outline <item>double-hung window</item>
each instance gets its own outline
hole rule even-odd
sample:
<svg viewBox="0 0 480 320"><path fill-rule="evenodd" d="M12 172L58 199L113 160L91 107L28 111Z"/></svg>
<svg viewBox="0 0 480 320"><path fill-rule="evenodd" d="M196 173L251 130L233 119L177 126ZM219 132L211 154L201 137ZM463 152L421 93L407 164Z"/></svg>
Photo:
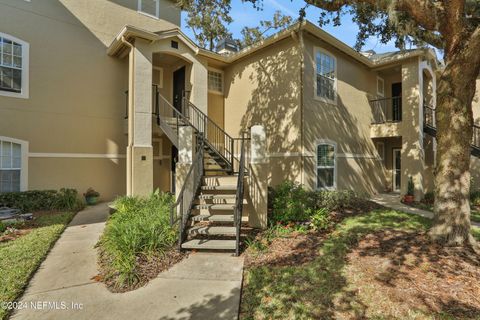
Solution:
<svg viewBox="0 0 480 320"><path fill-rule="evenodd" d="M317 151L316 149L317 157L316 169L317 171L317 189L336 189L336 146L332 143L322 142L317 145Z"/></svg>
<svg viewBox="0 0 480 320"><path fill-rule="evenodd" d="M159 18L160 10L160 1L158 0L138 0L138 12L142 13L155 18Z"/></svg>
<svg viewBox="0 0 480 320"><path fill-rule="evenodd" d="M15 97L28 98L28 44L25 42L8 35L0 33L0 95Z"/></svg>
<svg viewBox="0 0 480 320"><path fill-rule="evenodd" d="M319 48L316 48L315 53L315 98L331 103L336 104L337 98L337 73L336 60L334 56L328 52Z"/></svg>
<svg viewBox="0 0 480 320"><path fill-rule="evenodd" d="M20 191L21 187L22 154L21 146L20 144L7 141L0 141L0 193L5 192L11 192Z"/></svg>
<svg viewBox="0 0 480 320"><path fill-rule="evenodd" d="M213 69L209 69L208 72L208 90L211 92L219 94L223 94L223 72L219 70Z"/></svg>

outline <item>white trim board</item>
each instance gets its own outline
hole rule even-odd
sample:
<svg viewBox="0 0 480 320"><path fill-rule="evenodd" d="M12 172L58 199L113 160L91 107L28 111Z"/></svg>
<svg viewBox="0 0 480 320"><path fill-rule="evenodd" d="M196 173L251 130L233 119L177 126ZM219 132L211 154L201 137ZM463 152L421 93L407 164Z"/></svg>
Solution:
<svg viewBox="0 0 480 320"><path fill-rule="evenodd" d="M30 158L86 158L93 159L91 158L108 159L117 159L126 158L126 154L98 154L76 153L38 153L32 152L28 154L29 159Z"/></svg>

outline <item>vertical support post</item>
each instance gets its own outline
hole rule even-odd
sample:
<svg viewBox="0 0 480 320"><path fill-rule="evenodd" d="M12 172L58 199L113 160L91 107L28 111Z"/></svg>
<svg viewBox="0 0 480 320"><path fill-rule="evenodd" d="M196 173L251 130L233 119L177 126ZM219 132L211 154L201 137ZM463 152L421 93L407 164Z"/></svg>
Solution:
<svg viewBox="0 0 480 320"><path fill-rule="evenodd" d="M178 153L178 162L176 163L175 176L176 180L175 182L177 187L176 190L176 198L177 200L181 187L184 185L186 176L191 165L193 161L194 152L193 133L193 128L189 126L180 126L178 129L179 136L178 137L179 144ZM186 193L190 191L185 190ZM190 187L193 188L193 186Z"/></svg>
<svg viewBox="0 0 480 320"><path fill-rule="evenodd" d="M267 228L267 212L268 190L268 174L269 163L266 152L266 135L264 127L260 125L255 125L251 127L250 165L249 188L249 193L250 201L248 213L249 213L249 223L252 227Z"/></svg>

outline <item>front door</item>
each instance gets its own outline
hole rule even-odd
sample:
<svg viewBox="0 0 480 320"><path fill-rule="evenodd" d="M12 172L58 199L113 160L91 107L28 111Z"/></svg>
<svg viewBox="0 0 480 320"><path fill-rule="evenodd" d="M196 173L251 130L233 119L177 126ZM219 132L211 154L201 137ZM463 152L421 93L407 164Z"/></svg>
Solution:
<svg viewBox="0 0 480 320"><path fill-rule="evenodd" d="M401 187L401 149L393 149L393 191L397 191L396 192L400 191Z"/></svg>
<svg viewBox="0 0 480 320"><path fill-rule="evenodd" d="M180 69L176 70L173 74L173 106L182 113L182 100L185 90L185 67L181 67Z"/></svg>
<svg viewBox="0 0 480 320"><path fill-rule="evenodd" d="M401 99L402 93L402 84L401 82L399 83L393 83L391 88L392 92L392 119L395 123L402 120L402 97Z"/></svg>

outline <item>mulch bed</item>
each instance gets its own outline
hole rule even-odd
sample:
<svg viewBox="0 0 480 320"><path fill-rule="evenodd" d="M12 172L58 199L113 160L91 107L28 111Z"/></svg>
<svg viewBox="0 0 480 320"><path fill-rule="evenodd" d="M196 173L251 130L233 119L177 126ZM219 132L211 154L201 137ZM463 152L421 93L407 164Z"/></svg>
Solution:
<svg viewBox="0 0 480 320"><path fill-rule="evenodd" d="M0 243L14 240L31 232L35 228L39 226L36 221L39 217L46 216L50 216L62 213L62 211L48 211L42 210L44 211L39 211L33 212L33 220L26 220L22 222L16 224L3 233L0 233Z"/></svg>
<svg viewBox="0 0 480 320"><path fill-rule="evenodd" d="M387 314L399 314L408 315L411 310L420 310L426 314L437 313L446 313L457 318L477 318L480 314L480 257L468 248L446 248L429 242L428 235L424 232L411 232L391 230L384 230L365 236L348 256L351 274L359 272L362 276L355 277L355 286L359 288L370 286L373 299L380 304L385 301L381 308Z"/></svg>
<svg viewBox="0 0 480 320"><path fill-rule="evenodd" d="M149 258L142 256L137 257L137 269L136 273L138 276L138 282L132 285L117 286L117 277L114 275L109 277L107 274L108 266L111 265L106 259L105 255L100 252L99 257L99 267L100 273L92 278L94 280L105 284L109 291L116 293L128 292L134 290L147 284L151 280L157 277L159 273L167 270L188 256L188 253L179 252L177 248L174 247L163 254L164 255L154 256Z"/></svg>
<svg viewBox="0 0 480 320"><path fill-rule="evenodd" d="M293 232L283 237L279 237L272 240L268 245L268 249L262 252L253 252L247 249L244 253L245 260L244 264L246 268L258 266L293 266L310 262L314 260L318 257L320 247L322 246L323 242L335 228L335 224L339 223L345 218L369 212L373 210L383 208L382 206L370 201L359 201L355 208L345 208L331 213L332 226L328 230L318 231L309 231L305 233L297 232ZM253 231L250 238L263 239L263 232Z"/></svg>

